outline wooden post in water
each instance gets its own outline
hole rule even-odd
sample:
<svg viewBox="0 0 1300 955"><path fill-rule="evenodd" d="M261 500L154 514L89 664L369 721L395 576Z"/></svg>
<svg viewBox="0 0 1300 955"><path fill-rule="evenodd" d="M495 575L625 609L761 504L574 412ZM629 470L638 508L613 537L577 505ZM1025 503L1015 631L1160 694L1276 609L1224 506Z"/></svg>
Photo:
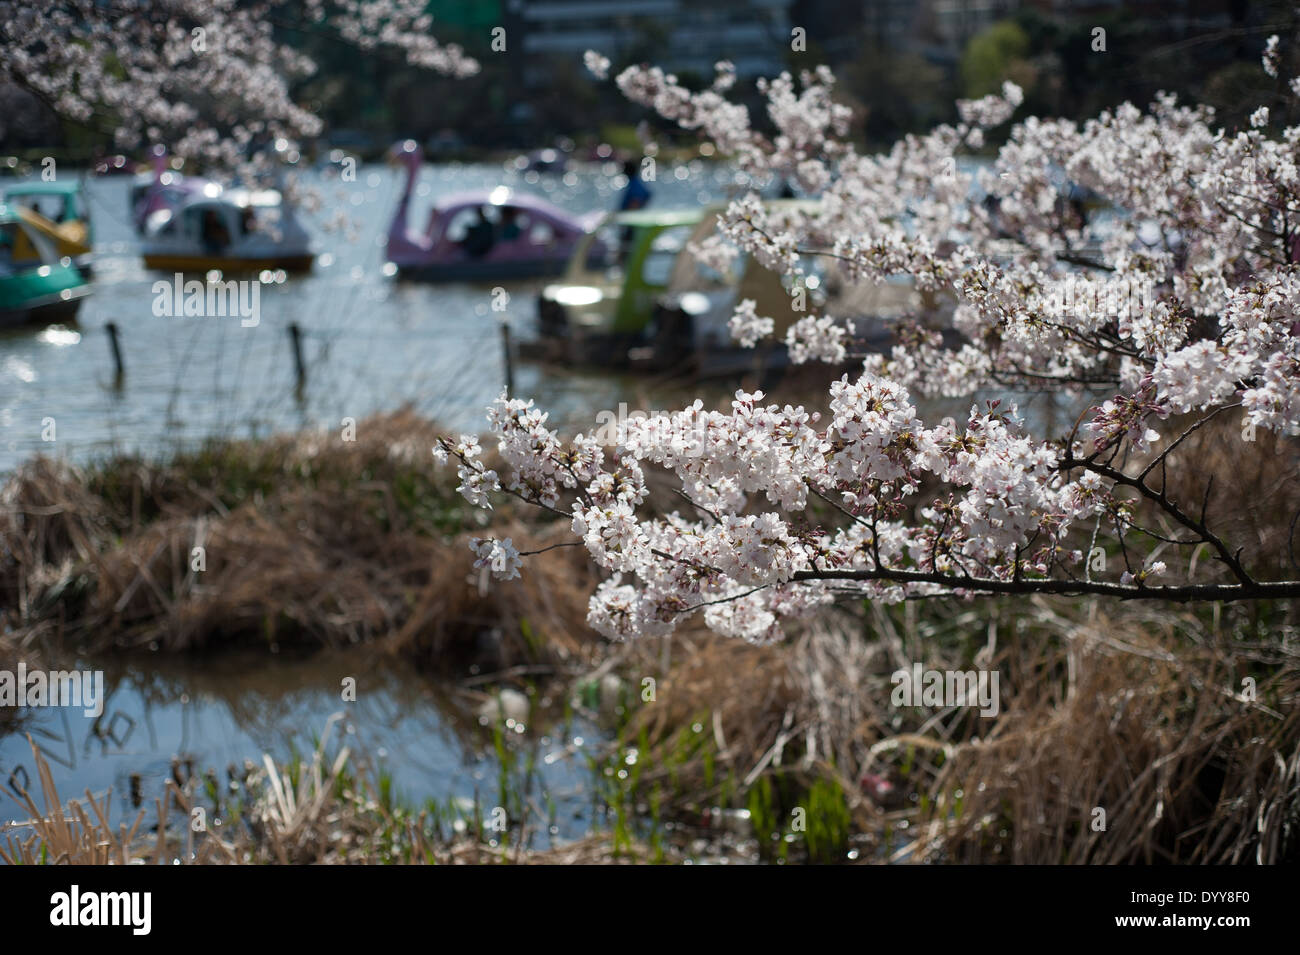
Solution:
<svg viewBox="0 0 1300 955"><path fill-rule="evenodd" d="M513 394L514 389L513 380L513 368L510 327L508 322L503 320L501 326L504 362L505 380L507 394Z"/></svg>
<svg viewBox="0 0 1300 955"><path fill-rule="evenodd" d="M296 376L295 393L300 399L304 390L306 377L305 368L302 352L302 335L300 326L296 322L289 325L289 333L293 354Z"/></svg>
<svg viewBox="0 0 1300 955"><path fill-rule="evenodd" d="M115 322L110 321L104 326L108 335L115 368L114 383L114 389L121 389L124 382L124 365L121 352L118 334L119 330Z"/></svg>

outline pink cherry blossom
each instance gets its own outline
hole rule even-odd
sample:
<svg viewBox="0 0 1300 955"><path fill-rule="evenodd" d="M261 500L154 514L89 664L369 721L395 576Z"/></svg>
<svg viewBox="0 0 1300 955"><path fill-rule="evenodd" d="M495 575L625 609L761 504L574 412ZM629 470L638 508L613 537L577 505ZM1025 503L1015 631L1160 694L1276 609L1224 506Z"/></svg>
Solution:
<svg viewBox="0 0 1300 955"><path fill-rule="evenodd" d="M756 183L782 177L821 200L816 207L766 205L755 191L737 197L719 218L718 236L694 244L693 254L721 269L743 252L797 287L820 257L848 283L908 279L923 296L948 303L945 335L918 313L897 324L897 343L882 354L862 354L855 322L824 315L803 316L783 336L792 361L838 365L821 413L739 390L727 410L691 406L629 422L608 460L594 454L581 436L566 442L530 402L501 398L489 413L492 434L507 465L502 490L570 517L573 532L608 576L591 597L589 623L617 640L666 633L694 612L717 632L760 643L781 638L784 624L843 598L892 602L933 594L1076 593L1181 601L1300 596L1300 581L1262 578L1244 553L1194 509L1166 495L1158 476L1184 436L1167 427L1173 415L1195 415L1191 430L1232 407L1248 426L1288 433L1300 428L1300 126L1276 132L1263 109L1246 129L1222 130L1210 110L1160 95L1146 110L1126 103L1081 123L1029 116L1015 124L985 167L957 163L1010 121L1024 100L1018 87L959 105L960 122L901 140L883 155L862 155L846 137L847 113L832 99L833 77L824 68L759 83L767 115L761 125L728 97L735 71L722 63L711 87L690 91L656 66L627 68L616 80L627 97L710 142ZM1073 427L1038 434L1018 408L1025 396L1049 391L1083 412ZM738 343L756 344L776 329L745 299L729 322ZM975 399L962 419L926 420L913 397ZM1189 577L1186 561L1156 559L1170 546L1176 553L1208 548L1216 570ZM646 475L656 471L674 483L674 504L653 503ZM1111 212L1096 216L1075 197L1083 189ZM1105 540L1111 570L1093 568L1091 554ZM1278 43L1270 42L1264 64L1276 71Z"/></svg>

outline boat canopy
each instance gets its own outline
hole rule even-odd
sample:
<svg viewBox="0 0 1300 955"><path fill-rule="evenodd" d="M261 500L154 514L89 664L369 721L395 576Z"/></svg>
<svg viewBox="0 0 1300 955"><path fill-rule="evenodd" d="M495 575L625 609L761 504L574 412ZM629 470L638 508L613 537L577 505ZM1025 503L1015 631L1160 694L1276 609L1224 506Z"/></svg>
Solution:
<svg viewBox="0 0 1300 955"><path fill-rule="evenodd" d="M257 229L260 222L253 211L258 208L274 207L274 202L263 205L250 202L239 203L231 200L228 193L219 198L192 198L173 208L156 213L149 235L153 237L166 238L186 237L200 240L216 229L224 234L226 244Z"/></svg>
<svg viewBox="0 0 1300 955"><path fill-rule="evenodd" d="M204 198L218 197L240 207L271 208L281 205L282 197L280 191L273 189L255 189L238 188L221 190L216 193L205 193Z"/></svg>
<svg viewBox="0 0 1300 955"><path fill-rule="evenodd" d="M58 215L49 217L55 221L78 220L87 218L80 186L77 182L56 180L52 181L33 180L6 186L4 190L4 201L9 204L30 206L34 204L22 200L37 200L36 205L43 209L45 204L38 201L46 197L52 197L52 201L59 203L60 209Z"/></svg>
<svg viewBox="0 0 1300 955"><path fill-rule="evenodd" d="M49 242L57 259L61 244L69 241L69 237L61 233L60 228L67 229L67 226L58 226L50 219L39 213L19 205L11 206L15 218L22 222L27 228L28 236L36 234ZM90 252L89 243L75 240L71 243L78 248L67 250L69 255ZM83 230L81 237L85 238ZM41 255L43 261L46 257Z"/></svg>
<svg viewBox="0 0 1300 955"><path fill-rule="evenodd" d="M79 183L66 180L31 180L6 186L5 191L6 197L11 198L16 196L37 195L75 195L79 193L80 187Z"/></svg>
<svg viewBox="0 0 1300 955"><path fill-rule="evenodd" d="M487 206L512 207L520 210L542 214L552 218L569 218L568 213L546 200L526 192L518 192L503 185L490 190L465 191L448 194L437 198L434 203L434 209L438 215L453 214L461 209Z"/></svg>
<svg viewBox="0 0 1300 955"><path fill-rule="evenodd" d="M60 261L57 249L47 234L47 230L43 228L41 218L30 210L18 205L11 205L5 202L0 202L0 227L18 228L24 230L43 263L52 263Z"/></svg>

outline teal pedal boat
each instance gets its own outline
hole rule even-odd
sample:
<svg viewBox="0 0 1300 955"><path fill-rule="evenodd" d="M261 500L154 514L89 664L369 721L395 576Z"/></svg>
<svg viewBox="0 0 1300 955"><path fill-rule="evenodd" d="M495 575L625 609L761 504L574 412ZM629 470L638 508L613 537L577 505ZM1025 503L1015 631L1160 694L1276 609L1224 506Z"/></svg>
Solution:
<svg viewBox="0 0 1300 955"><path fill-rule="evenodd" d="M0 203L0 328L36 323L74 322L82 299L90 293L90 287L68 256L60 256L53 242L40 228L39 217L27 209ZM29 249L36 252L36 261L28 257Z"/></svg>

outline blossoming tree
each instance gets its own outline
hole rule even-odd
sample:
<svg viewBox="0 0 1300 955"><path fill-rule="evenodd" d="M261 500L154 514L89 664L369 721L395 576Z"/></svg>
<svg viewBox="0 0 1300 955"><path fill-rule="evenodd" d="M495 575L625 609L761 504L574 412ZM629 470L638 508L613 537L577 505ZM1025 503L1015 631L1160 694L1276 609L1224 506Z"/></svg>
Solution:
<svg viewBox="0 0 1300 955"><path fill-rule="evenodd" d="M414 65L459 77L476 72L477 64L455 45L440 45L429 33L432 23L422 0L253 0L150 0L44 0L34 3L0 0L0 76L31 92L66 119L113 133L119 147L127 150L165 142L176 155L231 169L246 162L253 143L282 141L283 151L293 150L301 138L319 134L321 121L291 97L291 83L314 73L316 65L285 39L315 33L364 51L392 50Z"/></svg>
<svg viewBox="0 0 1300 955"><path fill-rule="evenodd" d="M712 87L691 92L658 68L633 67L616 78L627 97L707 139L755 178L778 174L821 199L818 209L773 210L751 193L732 203L700 256L723 260L741 250L800 285L810 256L825 258L856 283L908 276L919 290L953 302L948 338L919 322L889 354L873 354L830 386L826 416L739 391L729 411L706 410L700 401L678 412L630 420L612 449L586 434L563 440L533 403L502 396L488 414L506 474L487 469L476 438L443 443L434 456L458 458L462 494L478 506L502 492L563 516L607 577L590 600L589 621L616 638L667 633L694 611L715 631L759 642L779 636L782 622L842 597L891 601L938 594L1086 594L1179 601L1300 597L1300 579L1262 579L1242 552L1207 522L1204 500L1178 500L1164 474L1172 453L1216 417L1228 415L1233 427L1287 433L1300 424L1300 126L1276 130L1262 107L1243 131L1216 129L1212 110L1161 96L1147 112L1126 104L1086 122L1030 118L1014 125L992 163L977 169L957 158L982 147L989 130L1009 122L1022 98L1018 88L959 105L960 122L904 139L883 156L860 155L846 139L849 112L832 99L833 76L825 68L760 84L774 136L760 135L747 111L726 99L735 74L724 62ZM855 345L849 316L809 315L787 333L791 359L847 362ZM1014 396L1027 390L1054 392L1086 409L1067 435L1034 434L1015 410ZM480 565L505 578L517 576L523 559L511 540L474 542ZM963 421L924 421L915 398L980 397ZM647 468L669 473L681 506L669 512L648 508ZM731 322L736 341L751 346L773 329L746 301ZM1111 541L1111 566L1091 560L1100 536ZM1272 40L1263 67L1277 73L1277 41ZM586 62L600 76L609 62L591 53ZM1096 214L1077 200L1088 189ZM1187 560L1198 549L1216 560Z"/></svg>

